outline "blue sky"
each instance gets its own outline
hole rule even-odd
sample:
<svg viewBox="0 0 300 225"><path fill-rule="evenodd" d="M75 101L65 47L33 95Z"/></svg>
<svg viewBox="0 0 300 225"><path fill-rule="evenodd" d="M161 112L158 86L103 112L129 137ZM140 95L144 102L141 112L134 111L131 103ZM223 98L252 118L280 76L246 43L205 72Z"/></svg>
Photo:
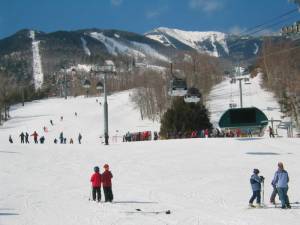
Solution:
<svg viewBox="0 0 300 225"><path fill-rule="evenodd" d="M50 32L58 30L73 30L87 28L120 29L139 33L143 33L160 26L189 30L207 31L211 30L227 32L234 31L239 31L254 26L290 10L297 6L287 0L144 0L36 0L0 0L0 39L8 36L23 28L27 28ZM300 13L295 15L300 21ZM277 27L272 27L273 30L277 30Z"/></svg>

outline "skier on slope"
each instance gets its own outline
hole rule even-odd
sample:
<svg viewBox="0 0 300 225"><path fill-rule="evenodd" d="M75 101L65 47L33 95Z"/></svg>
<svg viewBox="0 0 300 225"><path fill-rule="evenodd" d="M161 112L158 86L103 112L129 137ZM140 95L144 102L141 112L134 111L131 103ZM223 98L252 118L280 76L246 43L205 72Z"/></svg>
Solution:
<svg viewBox="0 0 300 225"><path fill-rule="evenodd" d="M257 207L260 207L261 201L261 183L264 182L264 177L262 176L258 176L259 172L259 170L254 168L253 173L250 179L251 186L253 193L249 201L249 206L252 207L256 207L253 204L253 202L256 198Z"/></svg>
<svg viewBox="0 0 300 225"><path fill-rule="evenodd" d="M101 200L101 174L99 172L99 167L97 166L95 167L94 168L94 173L91 177L90 181L92 182L92 193L93 201L96 201L96 197L98 202L102 201Z"/></svg>
<svg viewBox="0 0 300 225"><path fill-rule="evenodd" d="M12 145L13 141L13 140L11 135L9 135L9 141Z"/></svg>
<svg viewBox="0 0 300 225"><path fill-rule="evenodd" d="M287 193L288 192L288 188L289 176L287 171L285 170L282 162L279 162L278 165L278 169L275 173L272 183L274 183L276 186L280 201L281 201L282 207L280 208L284 209L287 208L291 208L289 200Z"/></svg>
<svg viewBox="0 0 300 225"><path fill-rule="evenodd" d="M25 134L25 143L28 144L29 144L29 135L27 131Z"/></svg>
<svg viewBox="0 0 300 225"><path fill-rule="evenodd" d="M79 133L78 137L78 141L80 145L81 143L82 137L81 133Z"/></svg>
<svg viewBox="0 0 300 225"><path fill-rule="evenodd" d="M111 180L113 176L110 170L109 171L109 166L110 165L106 164L103 166L105 170L102 174L102 184L105 198L105 202L111 202L113 201L112 184Z"/></svg>
<svg viewBox="0 0 300 225"><path fill-rule="evenodd" d="M21 143L24 144L25 135L22 131L20 135L19 134L21 141Z"/></svg>
<svg viewBox="0 0 300 225"><path fill-rule="evenodd" d="M30 135L33 136L35 144L39 143L38 142L38 139L37 139L39 135L38 134L35 130L33 134Z"/></svg>

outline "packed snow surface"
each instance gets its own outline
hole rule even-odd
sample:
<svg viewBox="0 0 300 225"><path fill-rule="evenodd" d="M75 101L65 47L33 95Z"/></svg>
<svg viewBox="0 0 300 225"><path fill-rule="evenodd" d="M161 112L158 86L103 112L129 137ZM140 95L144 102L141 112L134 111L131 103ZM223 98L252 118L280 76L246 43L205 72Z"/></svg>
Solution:
<svg viewBox="0 0 300 225"><path fill-rule="evenodd" d="M300 139L279 138L275 139L263 138L223 138L166 140L123 143L120 137L127 131L159 130L159 123L140 119L139 111L135 109L129 99L132 92L124 92L108 96L110 146L101 145L103 130L103 97L89 98L78 97L65 100L56 98L28 103L24 107L16 106L11 113L11 119L0 128L0 178L1 182L0 211L0 225L99 225L127 225L131 224L160 225L194 225L198 224L213 225L280 225L284 224L299 225L300 206L294 206L291 210L271 209L248 209L247 205L251 194L249 179L253 169L258 167L265 178L265 201L266 205L272 190L270 183L278 161L282 161L290 175L290 184L289 195L291 202L300 201L300 175L299 166L300 154L299 149ZM103 203L103 192L101 204L89 201L91 189L89 180L94 168L97 164L101 168L107 162L114 176L113 181L114 203ZM35 144L21 145L18 136L21 131L33 132L35 130L46 138L45 145ZM73 137L76 144L53 144L53 140L62 131L67 138ZM76 142L79 131L83 137L81 146ZM150 213L171 210L171 215ZM10 133L15 143L10 145L7 138ZM256 101L264 101L259 94ZM54 126L49 125L50 118L54 121ZM48 132L43 131L42 126L48 127ZM140 209L145 212L139 212L135 209ZM102 103L101 107L96 99Z"/></svg>
<svg viewBox="0 0 300 225"><path fill-rule="evenodd" d="M91 53L87 45L87 41L82 37L81 38L82 45L85 53L86 54L89 56L91 55Z"/></svg>
<svg viewBox="0 0 300 225"><path fill-rule="evenodd" d="M41 59L39 51L39 44L40 42L35 39L35 31L31 30L30 31L29 36L32 40L32 44L33 62L33 71L34 85L36 90L40 89L42 86L44 78L42 67Z"/></svg>
<svg viewBox="0 0 300 225"><path fill-rule="evenodd" d="M167 57L161 54L151 47L149 45L132 41L124 41L120 40L120 36L114 36L115 38L108 37L103 34L104 33L95 32L91 32L90 35L93 38L103 43L109 53L116 56L120 54L136 57L141 58L145 58L149 57L160 60L169 62L169 61Z"/></svg>

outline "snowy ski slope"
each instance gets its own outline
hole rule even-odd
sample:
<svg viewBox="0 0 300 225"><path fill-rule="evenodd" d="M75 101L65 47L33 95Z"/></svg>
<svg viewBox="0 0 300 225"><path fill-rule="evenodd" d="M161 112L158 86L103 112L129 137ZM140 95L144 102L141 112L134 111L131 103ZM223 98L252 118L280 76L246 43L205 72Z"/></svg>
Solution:
<svg viewBox="0 0 300 225"><path fill-rule="evenodd" d="M147 130L159 130L159 124L140 119L139 113L129 100L129 92L123 92L109 96L109 126L112 144L104 147L99 137L103 132L103 108L96 102L96 98L49 99L27 103L24 107L16 106L11 113L12 119L0 128L0 225L109 225L113 224L118 225L195 225L199 224L212 225L280 225L285 224L294 225L299 224L300 206L295 206L292 210L270 209L248 209L247 207L251 192L249 180L253 168L259 168L266 178L265 187L265 200L267 204L272 189L270 183L278 161L283 161L290 175L290 185L289 194L291 201L300 201L300 173L298 164L300 159L300 139L277 138L229 139L214 138L208 139L196 139L170 140L124 143L119 138L117 142L112 142L113 136L123 134L128 131ZM89 179L95 165L102 167L104 163L109 163L114 176L113 181L114 203L97 203L89 201L90 195L90 186ZM46 137L45 145L36 144L20 145L17 135L22 131L32 132L35 130ZM219 111L224 107L219 101L228 102L225 100L212 98L213 94L221 91L227 84L223 83L216 87L211 95L210 107L214 112L211 119L215 120ZM252 92L258 94L253 102L272 107L273 98L258 87ZM75 144L57 145L53 144L53 138L58 136L62 130L66 137L75 137ZM171 210L171 215L137 212L136 208L147 212ZM76 138L80 131L83 136L83 144L79 145ZM15 144L8 144L8 134L13 136ZM45 133L41 128L46 125L49 131ZM51 118L54 123L53 128L49 122ZM97 98L102 102L103 98ZM63 121L59 120L63 115Z"/></svg>

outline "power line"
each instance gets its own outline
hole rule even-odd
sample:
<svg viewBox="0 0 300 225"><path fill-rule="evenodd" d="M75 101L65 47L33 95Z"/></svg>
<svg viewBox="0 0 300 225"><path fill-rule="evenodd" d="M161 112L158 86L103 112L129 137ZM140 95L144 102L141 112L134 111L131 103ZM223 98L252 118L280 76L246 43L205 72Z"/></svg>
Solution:
<svg viewBox="0 0 300 225"><path fill-rule="evenodd" d="M268 28L276 26L279 24L289 20L295 17L295 16L283 19L283 20L278 21L271 24L268 24L279 19L286 17L295 13L298 12L298 8L295 8L295 9L288 11L280 15L268 20L261 24L254 26L243 31L236 35L241 36L242 34L247 35L252 35L256 33L260 32L267 29ZM226 47L229 49L235 46L242 45L242 42L240 41L237 43L235 43ZM259 27L265 27L258 30L257 29L257 28L261 28Z"/></svg>
<svg viewBox="0 0 300 225"><path fill-rule="evenodd" d="M268 28L274 27L278 25L291 19L294 19L300 15L297 15L290 18L287 18L276 22L269 25L264 28L254 31L246 35L252 35L260 32L267 29ZM238 42L228 46L228 48L231 48L232 50L233 47L241 45L243 43L240 41Z"/></svg>
<svg viewBox="0 0 300 225"><path fill-rule="evenodd" d="M294 8L296 9L291 10L280 15L268 20L263 23L252 27L245 30L246 31L240 32L239 36L240 35L243 34L255 29L259 28L268 24L271 22L273 22L273 21L284 17L288 15L292 14L296 12L298 12L298 8Z"/></svg>

